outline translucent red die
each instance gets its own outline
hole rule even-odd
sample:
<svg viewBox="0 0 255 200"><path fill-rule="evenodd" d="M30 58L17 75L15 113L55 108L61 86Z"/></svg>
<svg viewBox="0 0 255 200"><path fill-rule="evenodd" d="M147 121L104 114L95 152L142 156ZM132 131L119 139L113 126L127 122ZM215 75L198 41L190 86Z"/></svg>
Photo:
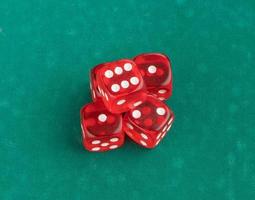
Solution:
<svg viewBox="0 0 255 200"><path fill-rule="evenodd" d="M133 59L140 71L143 77L146 86L149 93L155 96L160 100L165 100L169 98L172 94L172 76L171 63L169 58L165 55L157 53L149 53L145 54L141 54L137 56Z"/></svg>
<svg viewBox="0 0 255 200"><path fill-rule="evenodd" d="M159 143L170 129L174 119L174 115L172 111L168 107L165 103L152 96L148 96L146 101L142 103L142 104L126 113L124 117L124 121L123 128L125 132L132 140L146 148L152 148L159 144Z"/></svg>
<svg viewBox="0 0 255 200"><path fill-rule="evenodd" d="M102 101L99 101L85 105L80 111L81 118L82 138L84 147L90 151L106 151L115 149L121 146L124 142L124 133L122 129L122 114L114 114L108 111L105 107Z"/></svg>
<svg viewBox="0 0 255 200"><path fill-rule="evenodd" d="M97 85L103 101L108 110L113 113L122 113L134 108L144 102L147 96L146 89L143 79L135 63L132 60L124 59L117 61L103 64L103 67L97 70L96 77Z"/></svg>
<svg viewBox="0 0 255 200"><path fill-rule="evenodd" d="M96 78L96 74L99 69L105 65L103 64L102 64L95 66L92 70L91 68L90 75L90 90L93 103L94 102L101 98L102 97L98 89Z"/></svg>

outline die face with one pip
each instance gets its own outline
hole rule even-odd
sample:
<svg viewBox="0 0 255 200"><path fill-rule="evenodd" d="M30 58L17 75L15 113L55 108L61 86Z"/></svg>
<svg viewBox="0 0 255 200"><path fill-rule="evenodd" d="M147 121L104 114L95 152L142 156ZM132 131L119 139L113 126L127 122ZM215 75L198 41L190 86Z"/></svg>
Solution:
<svg viewBox="0 0 255 200"><path fill-rule="evenodd" d="M122 113L127 111L141 104L145 100L147 96L146 89L143 79L135 63L132 60L125 59L113 62L104 64L104 66L99 69L96 74L96 78L98 86L99 91L102 96L102 100L109 111L113 113Z"/></svg>
<svg viewBox="0 0 255 200"><path fill-rule="evenodd" d="M141 54L137 56L133 59L140 71L143 77L146 86L149 93L156 97L160 100L165 100L169 98L172 94L172 75L171 64L170 59L166 56L162 54L156 53L148 53L146 54Z"/></svg>
<svg viewBox="0 0 255 200"><path fill-rule="evenodd" d="M124 122L123 126L124 130L129 137L137 143L147 148L152 148L158 145L159 143L170 129L173 122L174 118L173 112L168 108L166 104L154 97L150 95L144 103L126 113L124 117Z"/></svg>
<svg viewBox="0 0 255 200"><path fill-rule="evenodd" d="M122 116L119 114L114 114L109 112L105 107L102 101L96 101L98 102L88 104L84 106L81 110L81 122L82 134L83 144L86 149L90 151L105 151L115 149L121 146L124 142L124 133L122 129Z"/></svg>

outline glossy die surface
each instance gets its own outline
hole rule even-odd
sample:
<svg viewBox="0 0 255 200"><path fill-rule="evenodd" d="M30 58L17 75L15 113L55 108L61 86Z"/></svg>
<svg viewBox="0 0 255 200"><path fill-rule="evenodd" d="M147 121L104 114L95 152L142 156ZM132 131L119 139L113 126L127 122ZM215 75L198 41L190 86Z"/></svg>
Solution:
<svg viewBox="0 0 255 200"><path fill-rule="evenodd" d="M142 75L146 86L149 93L155 96L160 100L164 100L169 98L172 94L172 74L171 65L170 61L168 57L162 54L156 53L150 53L146 54L142 54L135 57L134 60Z"/></svg>
<svg viewBox="0 0 255 200"><path fill-rule="evenodd" d="M152 96L148 96L145 102L134 109L126 113L124 117L124 122L123 126L124 130L129 137L137 143L147 148L152 148L159 144L159 143L170 129L173 122L174 118L173 112L168 108L166 104L156 98Z"/></svg>
<svg viewBox="0 0 255 200"><path fill-rule="evenodd" d="M91 69L90 74L90 88L92 100L94 102L101 98L102 97L98 89L98 87L96 79L96 74L99 69L105 65L103 64L99 64L101 65L98 65Z"/></svg>
<svg viewBox="0 0 255 200"><path fill-rule="evenodd" d="M91 103L84 106L81 110L81 120L82 136L83 144L86 149L90 151L105 151L115 149L121 146L124 142L124 133L122 129L122 116L119 114L114 114L109 112L105 107L102 101L98 101L95 103Z"/></svg>
<svg viewBox="0 0 255 200"><path fill-rule="evenodd" d="M104 64L104 66L100 68L96 74L96 78L98 86L99 91L102 96L102 98L107 109L113 113L122 113L127 111L139 105L145 100L147 96L144 82L140 73L135 63L132 60L125 59L113 62Z"/></svg>

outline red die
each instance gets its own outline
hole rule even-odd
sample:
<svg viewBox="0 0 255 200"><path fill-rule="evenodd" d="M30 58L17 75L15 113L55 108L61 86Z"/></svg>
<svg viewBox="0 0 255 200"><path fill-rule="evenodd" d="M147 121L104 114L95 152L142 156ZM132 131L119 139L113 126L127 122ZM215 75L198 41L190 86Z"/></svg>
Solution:
<svg viewBox="0 0 255 200"><path fill-rule="evenodd" d="M143 81L142 77L135 63L132 60L124 59L117 61L103 64L103 66L97 71L96 76L99 92L101 93L104 103L108 110L114 113L122 113L127 111L141 104L145 100L147 95L146 92L145 85Z"/></svg>
<svg viewBox="0 0 255 200"><path fill-rule="evenodd" d="M105 107L102 101L98 101L95 103L91 103L84 106L81 110L81 124L82 132L83 144L86 149L90 151L105 151L115 149L121 146L124 142L124 133L122 129L122 115L110 113Z"/></svg>
<svg viewBox="0 0 255 200"><path fill-rule="evenodd" d="M172 76L171 65L170 61L168 57L162 54L156 53L149 53L147 54L142 54L135 57L134 60L142 75L147 88L148 92L154 96L155 96L160 100L164 100L170 97L172 93Z"/></svg>
<svg viewBox="0 0 255 200"><path fill-rule="evenodd" d="M152 148L156 146L162 139L170 129L174 118L173 112L163 102L152 96L148 96L146 101L134 109L126 113L124 117L124 122L123 126L124 130L129 137L137 143L147 148Z"/></svg>
<svg viewBox="0 0 255 200"><path fill-rule="evenodd" d="M103 64L102 64L95 66L92 70L91 68L90 75L90 89L93 102L94 102L102 97L98 89L97 84L96 78L96 74L99 69L105 65Z"/></svg>

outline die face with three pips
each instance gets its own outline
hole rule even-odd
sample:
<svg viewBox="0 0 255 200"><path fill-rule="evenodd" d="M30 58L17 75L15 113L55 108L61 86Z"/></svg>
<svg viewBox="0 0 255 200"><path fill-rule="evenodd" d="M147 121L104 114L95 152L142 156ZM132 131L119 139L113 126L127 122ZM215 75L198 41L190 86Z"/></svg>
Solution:
<svg viewBox="0 0 255 200"><path fill-rule="evenodd" d="M154 53L150 53L146 54L142 54L135 57L134 60L139 70L142 75L149 94L151 94L158 98L160 100L165 100L169 98L172 94L172 76L171 63L168 57L162 54Z"/></svg>
<svg viewBox="0 0 255 200"><path fill-rule="evenodd" d="M171 65L169 59L164 55L156 53L142 54L137 56L132 60L126 59L100 64L93 68L90 73L90 82L91 94L93 102L84 106L81 111L81 119L83 146L90 151L106 151L115 149L123 145L125 138L125 134L129 136L136 143L146 148L153 148L159 144L171 127L174 119L174 114L163 101L171 96L172 92L172 78Z"/></svg>

